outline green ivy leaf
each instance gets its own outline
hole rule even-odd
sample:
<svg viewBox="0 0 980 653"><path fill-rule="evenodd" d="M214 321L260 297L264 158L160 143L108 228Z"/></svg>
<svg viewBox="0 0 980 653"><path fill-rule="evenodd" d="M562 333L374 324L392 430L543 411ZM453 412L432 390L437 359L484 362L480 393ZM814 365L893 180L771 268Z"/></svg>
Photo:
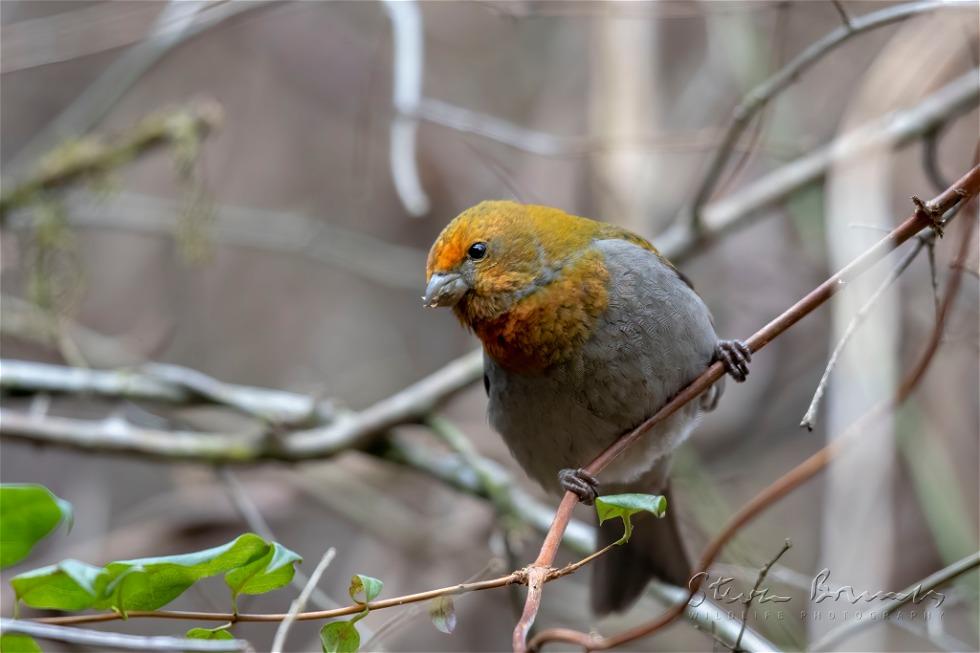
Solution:
<svg viewBox="0 0 980 653"><path fill-rule="evenodd" d="M227 574L226 581L233 590L250 593L261 593L280 587L291 580L294 571L293 564L301 559L297 554L275 543L270 544L257 535L247 533L224 545L193 553L110 562L104 569L71 560L18 575L10 581L18 599L32 607L75 611L92 607L116 610L124 614L134 610L155 610L171 602L197 581L220 574Z"/></svg>
<svg viewBox="0 0 980 653"><path fill-rule="evenodd" d="M220 626L216 628L208 629L199 627L188 630L185 636L190 639L217 640L231 640L235 637L228 631L226 626Z"/></svg>
<svg viewBox="0 0 980 653"><path fill-rule="evenodd" d="M432 600L429 605L429 614L433 624L439 631L450 635L454 630L456 626L456 616L453 602L451 597L447 596L441 596Z"/></svg>
<svg viewBox="0 0 980 653"><path fill-rule="evenodd" d="M36 543L49 534L63 521L71 523L72 513L71 504L53 494L44 486L32 484L2 484L0 488L0 568L5 568L17 563L27 557Z"/></svg>
<svg viewBox="0 0 980 653"><path fill-rule="evenodd" d="M275 542L269 546L265 555L241 567L233 569L225 574L225 580L234 595L245 594L262 594L284 586L292 580L295 570L294 563L301 562L302 558L299 554Z"/></svg>
<svg viewBox="0 0 980 653"><path fill-rule="evenodd" d="M365 604L371 602L381 593L383 586L383 582L376 578L360 574L357 574L352 577L348 591L350 596L356 603ZM358 597L363 594L363 598Z"/></svg>
<svg viewBox="0 0 980 653"><path fill-rule="evenodd" d="M666 498L660 495L631 493L598 497L595 501L595 507L600 525L610 519L621 518L624 525L624 535L615 543L622 544L628 541L632 533L632 528L631 516L641 512L649 512L661 519L666 513Z"/></svg>
<svg viewBox="0 0 980 653"><path fill-rule="evenodd" d="M321 644L323 653L356 653L360 645L360 637L356 628L352 623L345 621L327 623L320 631Z"/></svg>
<svg viewBox="0 0 980 653"><path fill-rule="evenodd" d="M26 635L14 633L5 633L0 636L0 653L42 653L42 650L33 638Z"/></svg>
<svg viewBox="0 0 980 653"><path fill-rule="evenodd" d="M68 559L54 565L44 567L17 575L10 581L17 599L27 605L36 608L70 611L84 610L93 606L103 595L110 580L108 573L102 568L96 567L80 561Z"/></svg>
<svg viewBox="0 0 980 653"><path fill-rule="evenodd" d="M223 573L246 565L265 555L271 546L257 534L247 533L224 545L192 553L110 562L105 568L111 579L106 594L96 607L116 609L124 614L133 610L155 610L174 600L198 580Z"/></svg>

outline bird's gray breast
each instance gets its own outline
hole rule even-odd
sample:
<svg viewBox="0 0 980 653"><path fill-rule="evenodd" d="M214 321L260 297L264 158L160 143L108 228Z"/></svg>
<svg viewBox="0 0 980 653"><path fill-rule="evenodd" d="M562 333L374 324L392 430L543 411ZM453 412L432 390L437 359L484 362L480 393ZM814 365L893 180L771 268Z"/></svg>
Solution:
<svg viewBox="0 0 980 653"><path fill-rule="evenodd" d="M558 469L584 466L619 435L639 424L705 368L712 358L716 338L707 307L677 273L652 252L623 240L596 241L610 275L608 303L585 344L567 359L539 374L518 374L503 369L485 355L490 422L503 437L526 473L546 487L555 487ZM611 480L627 481L649 468L657 458L668 453L690 432L698 411L693 404L651 432L603 475Z"/></svg>

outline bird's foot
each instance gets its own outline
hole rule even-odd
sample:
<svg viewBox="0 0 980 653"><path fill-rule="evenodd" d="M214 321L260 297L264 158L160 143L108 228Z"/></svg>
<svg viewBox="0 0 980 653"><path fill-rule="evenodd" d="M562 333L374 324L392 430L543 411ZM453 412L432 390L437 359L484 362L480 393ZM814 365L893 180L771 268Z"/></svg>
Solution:
<svg viewBox="0 0 980 653"><path fill-rule="evenodd" d="M749 367L748 365L751 360L751 352L747 345L741 340L722 340L717 343L715 350L715 361L721 361L723 364L727 373L734 378L735 382L744 382L749 372Z"/></svg>
<svg viewBox="0 0 980 653"><path fill-rule="evenodd" d="M594 501L598 496L598 490L599 482L594 475L581 468L577 469L572 469L568 468L560 470L558 476L561 487L565 490L574 493L578 498L580 502L586 505L592 505Z"/></svg>

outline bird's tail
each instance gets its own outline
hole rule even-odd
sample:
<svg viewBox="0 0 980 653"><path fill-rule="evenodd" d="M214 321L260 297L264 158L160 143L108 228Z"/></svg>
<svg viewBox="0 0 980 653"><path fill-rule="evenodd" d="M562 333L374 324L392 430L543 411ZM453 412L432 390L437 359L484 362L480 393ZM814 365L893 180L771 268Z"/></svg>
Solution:
<svg viewBox="0 0 980 653"><path fill-rule="evenodd" d="M594 613L599 616L612 612L624 611L634 603L652 578L687 588L691 572L691 566L681 540L670 492L668 487L661 492L667 499L667 514L661 519L648 514L638 515L634 520L634 529L630 540L625 544L615 547L592 563L591 600ZM623 525L619 519L607 521L598 527L597 547L600 549L619 539L623 533Z"/></svg>

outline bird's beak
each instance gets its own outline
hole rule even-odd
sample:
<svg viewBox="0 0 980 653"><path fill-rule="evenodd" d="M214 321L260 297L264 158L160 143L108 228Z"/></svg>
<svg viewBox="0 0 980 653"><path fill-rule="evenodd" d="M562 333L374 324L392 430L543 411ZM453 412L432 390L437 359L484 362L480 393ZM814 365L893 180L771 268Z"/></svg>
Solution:
<svg viewBox="0 0 980 653"><path fill-rule="evenodd" d="M423 305L427 307L445 307L454 306L463 296L469 290L469 286L459 273L451 272L447 273L437 273L432 275L427 285L424 296L422 297Z"/></svg>

